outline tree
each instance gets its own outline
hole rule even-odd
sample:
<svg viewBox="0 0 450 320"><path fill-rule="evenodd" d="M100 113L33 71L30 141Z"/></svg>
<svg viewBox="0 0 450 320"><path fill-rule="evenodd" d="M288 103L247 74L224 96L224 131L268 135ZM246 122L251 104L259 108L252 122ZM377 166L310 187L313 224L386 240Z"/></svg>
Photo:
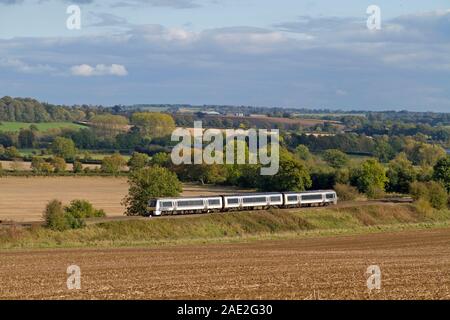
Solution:
<svg viewBox="0 0 450 320"><path fill-rule="evenodd" d="M171 115L162 113L150 112L138 112L133 114L131 120L134 125L138 127L143 137L148 137L152 138L163 137L171 134L175 127L175 122Z"/></svg>
<svg viewBox="0 0 450 320"><path fill-rule="evenodd" d="M67 220L65 216L62 203L58 200L51 200L47 205L43 215L46 227L58 231L62 231L68 229Z"/></svg>
<svg viewBox="0 0 450 320"><path fill-rule="evenodd" d="M77 160L75 162L74 160L73 167L73 172L76 173L81 173L83 169L83 166L81 162Z"/></svg>
<svg viewBox="0 0 450 320"><path fill-rule="evenodd" d="M279 169L278 173L272 176L261 176L259 186L261 190L268 191L302 191L310 187L312 183L309 173L305 165L300 161L294 158L287 150L282 149L280 150Z"/></svg>
<svg viewBox="0 0 450 320"><path fill-rule="evenodd" d="M101 171L105 173L116 174L120 173L126 165L126 160L118 153L113 154L113 155L105 157L102 161L101 167Z"/></svg>
<svg viewBox="0 0 450 320"><path fill-rule="evenodd" d="M148 201L153 198L160 197L174 197L179 195L182 190L182 186L176 175L167 169L157 166L152 167L147 167L131 172L128 179L129 187L128 195L123 199L123 203L126 207L126 214L130 216L142 215L146 215Z"/></svg>
<svg viewBox="0 0 450 320"><path fill-rule="evenodd" d="M74 143L72 139L60 137L56 137L55 139L50 146L50 151L55 155L62 158L67 159L72 159L76 156L77 151Z"/></svg>
<svg viewBox="0 0 450 320"><path fill-rule="evenodd" d="M305 161L309 160L312 156L307 146L300 144L295 148L294 155L298 157L300 159Z"/></svg>
<svg viewBox="0 0 450 320"><path fill-rule="evenodd" d="M65 210L66 214L73 216L74 218L83 219L88 218L103 217L107 216L103 209L95 209L92 204L88 201L84 200L77 200L79 199L71 201L70 205L65 207Z"/></svg>
<svg viewBox="0 0 450 320"><path fill-rule="evenodd" d="M336 168L341 168L347 165L349 161L349 157L346 154L339 150L335 149L329 149L324 152L323 157L323 158L331 167Z"/></svg>
<svg viewBox="0 0 450 320"><path fill-rule="evenodd" d="M128 165L131 171L132 170L140 169L148 165L150 159L148 155L143 153L135 152L132 155L132 156L128 162Z"/></svg>
<svg viewBox="0 0 450 320"><path fill-rule="evenodd" d="M375 159L370 159L363 162L357 169L353 171L352 178L351 176L352 185L356 186L360 192L370 195L376 190L385 190L385 186L388 180L386 174L384 167Z"/></svg>
<svg viewBox="0 0 450 320"><path fill-rule="evenodd" d="M96 135L101 138L108 140L112 140L120 133L126 132L128 129L127 124L128 126L128 119L122 116L118 115L106 114L97 115L90 121L93 129Z"/></svg>
<svg viewBox="0 0 450 320"><path fill-rule="evenodd" d="M169 154L164 152L160 152L158 153L157 153L152 157L150 162L151 162L152 165L157 165L163 167L165 167L169 165L171 159Z"/></svg>
<svg viewBox="0 0 450 320"><path fill-rule="evenodd" d="M45 159L41 157L33 156L32 159L31 163L31 167L32 171L38 173L42 172L42 166L45 162Z"/></svg>
<svg viewBox="0 0 450 320"><path fill-rule="evenodd" d="M448 195L445 188L439 183L434 181L427 182L415 182L411 184L410 188L410 192L413 198L417 201L425 201L429 203L433 208L438 209L444 209L447 205L448 199Z"/></svg>
<svg viewBox="0 0 450 320"><path fill-rule="evenodd" d="M450 155L446 155L448 156L442 158L438 161L434 167L434 170L433 179L442 183L448 192L450 193Z"/></svg>
<svg viewBox="0 0 450 320"><path fill-rule="evenodd" d="M21 148L32 148L35 140L35 133L30 129L21 129L18 136L18 143Z"/></svg>
<svg viewBox="0 0 450 320"><path fill-rule="evenodd" d="M54 172L59 173L64 172L66 169L66 163L64 159L65 158L57 157L53 157L51 162L54 168Z"/></svg>
<svg viewBox="0 0 450 320"><path fill-rule="evenodd" d="M387 185L387 190L391 192L408 193L410 184L416 179L416 173L413 166L411 161L408 160L405 153L400 153L397 157L389 162L387 173L388 182Z"/></svg>
<svg viewBox="0 0 450 320"><path fill-rule="evenodd" d="M12 146L6 148L4 153L7 158L10 159L17 159L21 158L21 154L20 153L17 149L16 147Z"/></svg>

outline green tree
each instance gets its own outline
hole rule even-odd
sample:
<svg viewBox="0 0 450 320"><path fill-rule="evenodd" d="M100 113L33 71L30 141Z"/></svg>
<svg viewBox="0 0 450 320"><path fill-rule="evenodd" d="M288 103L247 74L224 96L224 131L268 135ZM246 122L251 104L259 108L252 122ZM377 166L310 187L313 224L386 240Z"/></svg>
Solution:
<svg viewBox="0 0 450 320"><path fill-rule="evenodd" d="M54 172L59 173L65 172L66 168L66 163L64 159L65 158L57 157L53 157L51 161L52 164L54 168Z"/></svg>
<svg viewBox="0 0 450 320"><path fill-rule="evenodd" d="M131 171L132 170L140 169L148 165L150 159L148 155L143 153L135 152L132 155L132 156L128 162L128 165Z"/></svg>
<svg viewBox="0 0 450 320"><path fill-rule="evenodd" d="M74 160L73 167L73 172L76 173L81 173L83 170L83 166L81 162L77 160L75 162Z"/></svg>
<svg viewBox="0 0 450 320"><path fill-rule="evenodd" d="M341 168L346 166L349 162L349 158L346 154L339 150L335 149L329 149L324 152L323 157L323 158L331 167L336 168Z"/></svg>
<svg viewBox="0 0 450 320"><path fill-rule="evenodd" d="M378 189L383 191L385 190L385 186L388 180L386 176L385 168L375 159L370 159L365 161L357 168L353 171L351 179L353 185L357 187L360 192L368 194L370 196L374 191Z"/></svg>
<svg viewBox="0 0 450 320"><path fill-rule="evenodd" d="M6 148L4 153L7 158L12 159L17 159L21 158L21 155L17 148L13 146L11 146Z"/></svg>
<svg viewBox="0 0 450 320"><path fill-rule="evenodd" d="M447 205L448 199L448 195L445 188L440 183L433 181L427 182L413 182L410 187L410 192L412 197L417 201L425 201L429 203L433 208L438 209L444 209Z"/></svg>
<svg viewBox="0 0 450 320"><path fill-rule="evenodd" d="M91 203L89 201L76 199L78 200L75 200L71 201L70 205L65 207L65 210L66 214L73 216L75 218L80 219L100 217L105 217L106 213L101 209L95 209Z"/></svg>
<svg viewBox="0 0 450 320"><path fill-rule="evenodd" d="M176 175L167 169L157 166L152 167L147 167L131 172L128 179L129 187L128 195L123 199L123 203L126 207L126 214L130 216L146 215L148 202L151 198L160 197L174 197L179 195L182 190L182 186Z"/></svg>
<svg viewBox="0 0 450 320"><path fill-rule="evenodd" d="M312 182L308 170L305 165L286 150L282 149L280 150L279 167L279 172L272 176L261 176L259 188L266 191L302 191L312 186Z"/></svg>
<svg viewBox="0 0 450 320"><path fill-rule="evenodd" d="M113 155L105 157L102 161L101 167L101 171L105 173L115 174L115 175L119 173L123 170L126 165L126 160L118 153L114 153Z"/></svg>
<svg viewBox="0 0 450 320"><path fill-rule="evenodd" d="M90 121L94 132L96 136L106 140L112 140L119 134L128 131L128 119L122 116L118 115L106 114L97 115Z"/></svg>
<svg viewBox="0 0 450 320"><path fill-rule="evenodd" d="M41 157L33 156L32 159L31 164L31 168L33 172L39 173L43 171L43 164L45 163L45 159Z"/></svg>
<svg viewBox="0 0 450 320"><path fill-rule="evenodd" d="M433 179L443 184L448 192L450 193L450 155L446 155L448 156L442 158L438 161L434 167Z"/></svg>
<svg viewBox="0 0 450 320"><path fill-rule="evenodd" d="M131 120L134 125L140 129L142 136L152 138L163 137L171 134L175 127L175 122L171 115L163 113L149 112L138 112L133 114Z"/></svg>
<svg viewBox="0 0 450 320"><path fill-rule="evenodd" d="M51 200L47 205L43 215L46 227L58 231L62 231L68 229L67 219L66 219L62 203L58 200Z"/></svg>
<svg viewBox="0 0 450 320"><path fill-rule="evenodd" d="M169 164L171 159L169 154L164 152L158 152L160 153L156 153L151 159L150 163L153 165L157 165L163 167L167 167Z"/></svg>
<svg viewBox="0 0 450 320"><path fill-rule="evenodd" d="M20 147L21 148L32 148L35 140L35 133L30 129L21 129L18 136L18 143Z"/></svg>
<svg viewBox="0 0 450 320"><path fill-rule="evenodd" d="M52 153L57 156L66 159L73 159L75 156L77 152L74 142L71 139L62 137L56 137L54 141L51 143L50 148L51 153Z"/></svg>
<svg viewBox="0 0 450 320"><path fill-rule="evenodd" d="M312 156L307 146L300 144L295 148L294 155L298 157L300 159L304 161L308 161Z"/></svg>
<svg viewBox="0 0 450 320"><path fill-rule="evenodd" d="M387 185L387 190L391 192L408 193L410 184L416 179L416 173L413 166L411 161L409 161L405 153L400 153L397 157L389 162L387 173L388 182Z"/></svg>

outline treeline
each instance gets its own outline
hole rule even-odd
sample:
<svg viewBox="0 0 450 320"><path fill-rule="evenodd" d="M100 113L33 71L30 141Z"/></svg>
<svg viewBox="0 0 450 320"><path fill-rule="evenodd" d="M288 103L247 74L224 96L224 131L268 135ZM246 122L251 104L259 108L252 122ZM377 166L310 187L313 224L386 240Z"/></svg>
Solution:
<svg viewBox="0 0 450 320"><path fill-rule="evenodd" d="M346 153L374 156L382 162L387 162L391 160L398 154L402 152L406 153L409 159L416 165L429 165L435 162L435 160L445 155L446 151L438 144L428 143L426 137L420 135L416 136L394 136L388 135L370 137L363 134L362 135L354 133L338 134L334 136L317 136L293 133L283 135L283 141L286 146L292 150L299 145L304 145L314 152L321 152L330 149L338 149Z"/></svg>
<svg viewBox="0 0 450 320"><path fill-rule="evenodd" d="M77 121L88 120L97 114L107 112L105 107L88 106L86 105L78 106L67 106L55 105L47 103L42 103L34 99L28 98L14 98L7 96L0 99L0 121L37 123L46 122L71 121Z"/></svg>

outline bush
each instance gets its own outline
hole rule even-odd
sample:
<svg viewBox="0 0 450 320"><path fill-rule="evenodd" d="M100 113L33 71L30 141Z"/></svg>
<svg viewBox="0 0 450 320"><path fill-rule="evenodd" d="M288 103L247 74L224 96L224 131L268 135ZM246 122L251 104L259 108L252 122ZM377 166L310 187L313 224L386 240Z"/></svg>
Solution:
<svg viewBox="0 0 450 320"><path fill-rule="evenodd" d="M83 167L81 162L79 161L74 161L73 166L73 172L76 173L81 173L83 171Z"/></svg>
<svg viewBox="0 0 450 320"><path fill-rule="evenodd" d="M45 226L50 229L58 231L62 231L68 229L69 227L62 204L59 200L53 200L48 203L44 212L44 216L43 217L45 222Z"/></svg>
<svg viewBox="0 0 450 320"><path fill-rule="evenodd" d="M433 181L429 182L415 182L410 185L410 192L412 197L417 201L421 200L422 201L427 201L433 208L438 209L444 209L448 204L448 195L445 188L439 183Z"/></svg>
<svg viewBox="0 0 450 320"><path fill-rule="evenodd" d="M76 229L84 227L86 225L84 219L94 217L103 217L106 215L104 211L95 209L89 201L81 200L73 200L69 206L64 207L60 201L56 200L52 200L48 204L44 213L45 227L57 231L63 231L69 229Z"/></svg>
<svg viewBox="0 0 450 320"><path fill-rule="evenodd" d="M100 210L95 209L91 203L85 200L73 200L70 204L69 206L65 207L65 212L70 215L76 218L82 218L105 217L106 215L104 211L105 210L100 209Z"/></svg>
<svg viewBox="0 0 450 320"><path fill-rule="evenodd" d="M334 187L334 189L336 192L339 200L344 201L349 201L354 200L360 195L356 187L351 186L346 184L337 183Z"/></svg>

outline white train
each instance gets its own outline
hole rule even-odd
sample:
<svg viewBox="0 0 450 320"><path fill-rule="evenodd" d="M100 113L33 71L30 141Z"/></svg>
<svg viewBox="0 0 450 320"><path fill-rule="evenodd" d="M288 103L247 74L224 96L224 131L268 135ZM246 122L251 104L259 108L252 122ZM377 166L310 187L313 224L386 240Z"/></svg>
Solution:
<svg viewBox="0 0 450 320"><path fill-rule="evenodd" d="M203 196L195 197L167 198L163 198L153 199L148 202L148 210L149 214L154 216L199 213L224 212L230 211L249 210L274 208L291 208L309 206L321 206L337 204L337 196L335 190L319 190L317 191L294 192L272 193L252 193L233 195Z"/></svg>

